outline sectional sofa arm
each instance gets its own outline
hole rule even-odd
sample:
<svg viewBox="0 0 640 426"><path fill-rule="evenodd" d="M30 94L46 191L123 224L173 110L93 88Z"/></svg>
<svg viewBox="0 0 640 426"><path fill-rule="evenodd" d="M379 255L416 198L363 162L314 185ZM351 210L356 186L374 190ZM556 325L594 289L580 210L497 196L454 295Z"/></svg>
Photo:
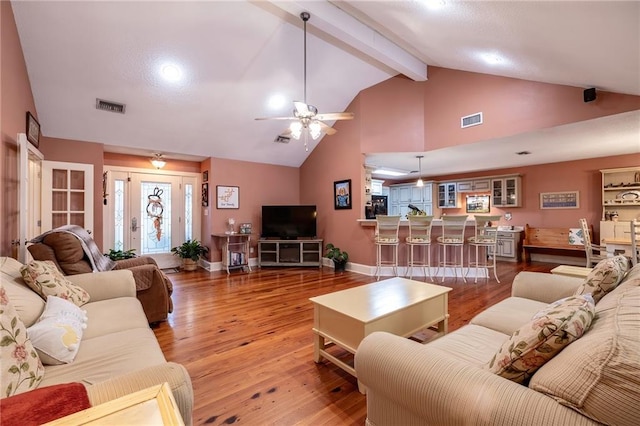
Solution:
<svg viewBox="0 0 640 426"><path fill-rule="evenodd" d="M190 377L184 366L170 362L165 364L150 367L113 378L107 381L94 384L85 384L90 402L92 406L104 403L131 393L167 382L170 388L184 422L186 426L192 425L192 417L194 396Z"/></svg>
<svg viewBox="0 0 640 426"><path fill-rule="evenodd" d="M89 293L91 301L96 301L110 299L120 297L136 297L136 285L131 271L127 270L119 270L115 271L89 273L66 276L72 283L83 288Z"/></svg>
<svg viewBox="0 0 640 426"><path fill-rule="evenodd" d="M475 366L465 363L441 350L384 332L375 332L366 337L358 347L355 357L355 364L358 380L366 387L368 419L371 423L380 426L396 424L451 425L564 425L596 424L574 411L559 404L549 397Z"/></svg>
<svg viewBox="0 0 640 426"><path fill-rule="evenodd" d="M546 273L524 271L517 274L512 285L512 296L524 298L539 301L545 303L550 303L565 297L573 295L577 288L585 279Z"/></svg>

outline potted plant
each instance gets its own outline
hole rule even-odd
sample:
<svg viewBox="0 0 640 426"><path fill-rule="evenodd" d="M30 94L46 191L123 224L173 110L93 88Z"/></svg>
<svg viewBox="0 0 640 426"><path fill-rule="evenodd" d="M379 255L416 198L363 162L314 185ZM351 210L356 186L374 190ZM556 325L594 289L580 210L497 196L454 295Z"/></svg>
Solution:
<svg viewBox="0 0 640 426"><path fill-rule="evenodd" d="M344 271L349 256L347 252L343 251L339 248L330 243L325 246L326 252L326 257L333 260L334 266L335 271Z"/></svg>
<svg viewBox="0 0 640 426"><path fill-rule="evenodd" d="M197 269L197 263L201 256L207 253L208 251L207 247L203 246L200 242L194 239L195 240L188 240L181 245L171 249L171 252L182 259L182 269L189 271L193 271Z"/></svg>
<svg viewBox="0 0 640 426"><path fill-rule="evenodd" d="M110 258L110 259L115 261L120 260L134 258L138 256L135 253L135 249L124 250L118 250L110 249L108 254L104 255Z"/></svg>

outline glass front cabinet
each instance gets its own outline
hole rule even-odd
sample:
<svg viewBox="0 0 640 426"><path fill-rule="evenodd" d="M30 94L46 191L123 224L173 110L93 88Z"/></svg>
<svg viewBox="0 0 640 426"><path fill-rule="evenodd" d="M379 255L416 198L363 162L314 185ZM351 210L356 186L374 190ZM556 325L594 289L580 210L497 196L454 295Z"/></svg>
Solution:
<svg viewBox="0 0 640 426"><path fill-rule="evenodd" d="M492 197L492 205L496 207L521 207L521 176L513 176L509 177L492 179L491 183Z"/></svg>

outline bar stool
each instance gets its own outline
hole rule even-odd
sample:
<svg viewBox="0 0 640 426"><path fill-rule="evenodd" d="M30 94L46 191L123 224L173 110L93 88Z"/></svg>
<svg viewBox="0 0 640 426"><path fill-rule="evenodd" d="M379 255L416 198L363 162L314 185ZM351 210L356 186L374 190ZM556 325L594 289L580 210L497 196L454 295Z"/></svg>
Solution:
<svg viewBox="0 0 640 426"><path fill-rule="evenodd" d="M413 266L421 266L425 277L428 275L431 280L433 280L431 273L431 232L433 216L428 216L408 215L409 225L409 235L406 239L406 243L408 248L409 254L408 258L409 278L413 279ZM415 261L414 254L414 248L420 249L421 259Z"/></svg>
<svg viewBox="0 0 640 426"><path fill-rule="evenodd" d="M464 266L463 261L463 250L465 242L464 236L468 215L444 215L442 218L442 235L437 237L437 242L439 246L438 257L438 274L441 266L443 269L442 283L446 274L446 268L449 267L453 268L455 277L457 278L457 268L461 268L461 275L465 283L466 281L465 275L463 270ZM453 255L453 260L447 261L447 250L452 247ZM459 254L459 259L456 259L456 250ZM440 259L444 256L444 260Z"/></svg>
<svg viewBox="0 0 640 426"><path fill-rule="evenodd" d="M494 276L497 282L500 283L497 274L496 260L497 246L497 227L496 223L501 219L501 215L488 216L482 215L475 215L475 236L468 238L468 265L469 269L475 267L475 282L477 283L479 268L487 269L487 280L489 277L488 268L492 266ZM471 261L471 247L475 248L475 260ZM492 263L486 262L491 254L492 259ZM478 254L483 252L482 262Z"/></svg>
<svg viewBox="0 0 640 426"><path fill-rule="evenodd" d="M393 266L394 273L398 277L398 251L399 241L398 234L399 230L400 216L396 216L376 215L376 222L375 240L376 248L376 277L379 281L381 266L386 265ZM393 255L391 260L382 260L382 250L384 246L390 247Z"/></svg>

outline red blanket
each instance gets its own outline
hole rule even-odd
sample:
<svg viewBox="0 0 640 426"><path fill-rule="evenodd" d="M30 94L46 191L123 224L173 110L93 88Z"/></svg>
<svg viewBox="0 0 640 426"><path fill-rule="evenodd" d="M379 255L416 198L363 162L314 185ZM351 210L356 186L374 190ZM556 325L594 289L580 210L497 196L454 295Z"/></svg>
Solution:
<svg viewBox="0 0 640 426"><path fill-rule="evenodd" d="M5 426L24 426L39 425L91 407L85 387L80 383L69 383L45 387L6 398L0 399L0 425Z"/></svg>

